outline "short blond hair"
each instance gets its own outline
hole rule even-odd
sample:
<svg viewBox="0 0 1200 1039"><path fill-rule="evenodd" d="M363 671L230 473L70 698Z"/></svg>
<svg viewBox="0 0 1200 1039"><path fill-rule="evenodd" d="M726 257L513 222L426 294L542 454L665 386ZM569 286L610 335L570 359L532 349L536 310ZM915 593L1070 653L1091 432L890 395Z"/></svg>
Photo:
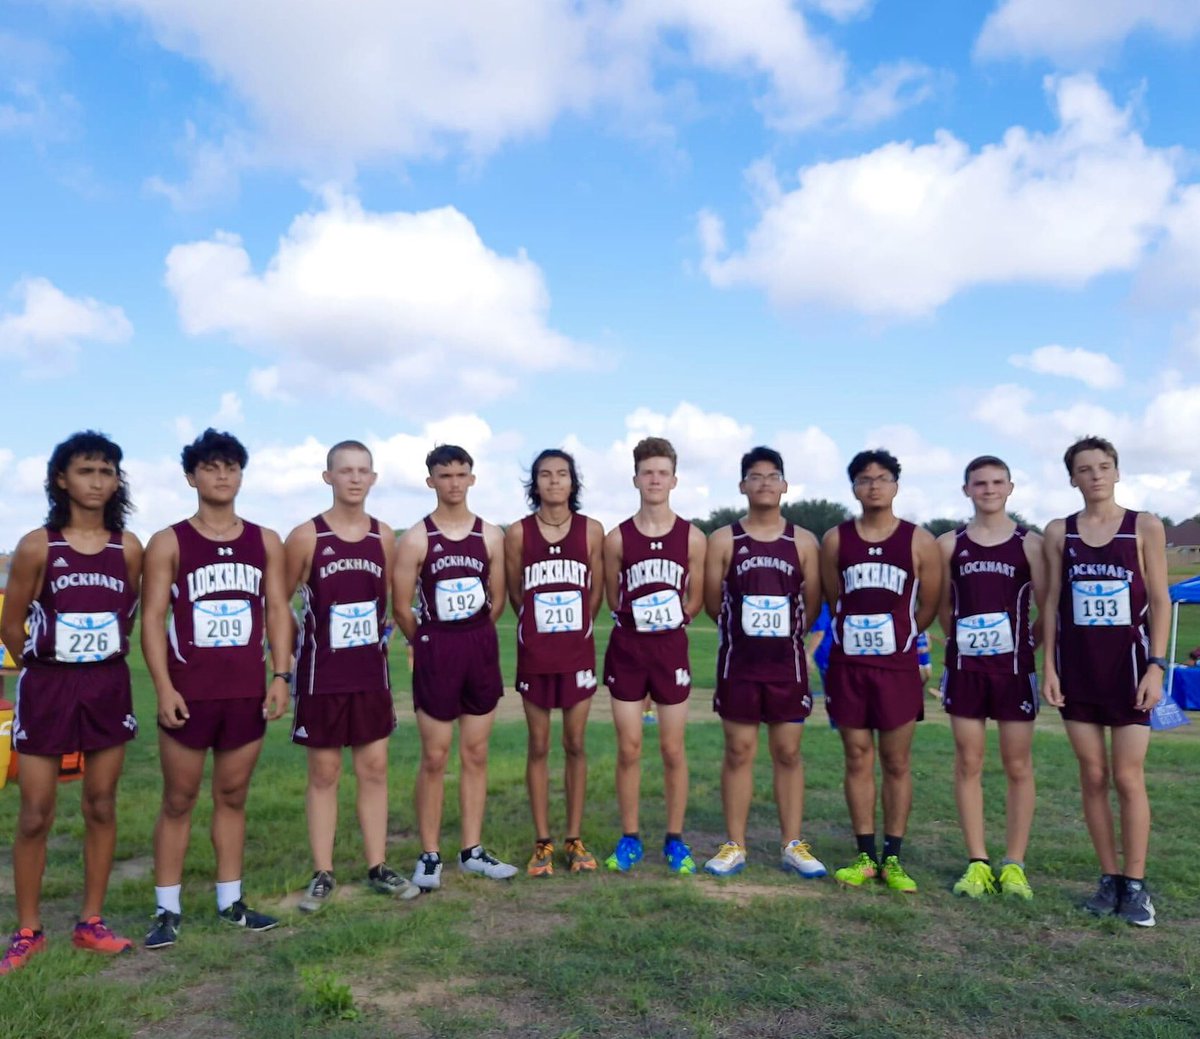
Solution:
<svg viewBox="0 0 1200 1039"><path fill-rule="evenodd" d="M640 441L633 449L633 458L635 466L635 474L640 463L650 458L663 457L670 459L673 473L677 467L677 454L669 440L659 437L647 437Z"/></svg>

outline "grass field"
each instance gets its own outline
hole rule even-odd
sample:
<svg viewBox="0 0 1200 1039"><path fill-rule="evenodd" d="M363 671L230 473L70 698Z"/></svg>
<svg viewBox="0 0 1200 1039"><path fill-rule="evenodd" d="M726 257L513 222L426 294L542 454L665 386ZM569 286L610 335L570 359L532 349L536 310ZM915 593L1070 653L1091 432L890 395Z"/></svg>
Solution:
<svg viewBox="0 0 1200 1039"><path fill-rule="evenodd" d="M207 807L198 809L184 888L185 925L175 949L105 961L72 950L69 941L80 876L78 787L64 785L46 873L44 916L52 947L20 973L0 981L0 1039L140 1037L439 1036L790 1036L937 1039L1100 1036L1193 1039L1200 1034L1200 894L1191 871L1200 824L1200 726L1154 736L1147 771L1156 823L1149 872L1161 924L1145 931L1087 917L1076 908L1095 883L1096 866L1080 815L1074 760L1053 712L1043 716L1034 741L1040 795L1028 865L1037 896L1031 904L957 901L948 890L964 864L951 787L953 744L932 699L929 723L919 727L914 753L915 805L905 858L922 891L912 899L789 879L774 869L777 838L768 764L760 759L750 831L751 867L737 879L670 877L656 858L663 823L660 770L649 742L643 781L643 826L650 855L635 873L490 883L448 873L442 892L402 905L369 893L354 881L362 874L351 783L344 784L336 866L341 884L336 903L316 918L302 917L292 908L310 873L303 812L304 762L283 721L272 726L250 796L246 887L254 905L280 911L285 925L263 936L230 932L214 919ZM121 791L118 860L107 910L109 921L129 935L141 935L152 907L150 839L159 793L151 688L137 659L135 681L144 734L131 745ZM852 845L841 790L841 747L819 704L805 737L807 773L806 835L830 868L850 860ZM493 740L486 838L497 853L523 864L532 837L523 787L524 727L510 693ZM688 736L692 783L687 835L700 859L724 837L719 795L720 731L700 690ZM395 659L401 725L392 743L391 861L407 871L418 852L410 803L417 751L404 663ZM614 742L600 693L589 737L591 768L585 839L599 854L609 851L617 828L612 772ZM1001 855L1003 785L993 744L986 781L993 855ZM716 633L704 622L693 631L693 668L701 686L712 669ZM7 845L0 853L0 918L12 921ZM456 846L456 782L448 780L445 850ZM18 794L0 790L0 835L11 835ZM1181 646L1200 645L1200 609L1181 623Z"/></svg>

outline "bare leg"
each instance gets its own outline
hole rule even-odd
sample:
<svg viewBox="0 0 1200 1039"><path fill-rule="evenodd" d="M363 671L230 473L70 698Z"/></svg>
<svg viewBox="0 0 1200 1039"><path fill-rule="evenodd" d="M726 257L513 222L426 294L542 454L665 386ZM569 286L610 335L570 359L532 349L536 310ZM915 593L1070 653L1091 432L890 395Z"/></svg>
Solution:
<svg viewBox="0 0 1200 1039"><path fill-rule="evenodd" d="M85 868L84 893L81 915L82 921L101 914L111 872L116 840L116 790L124 762L125 744L86 754L82 796L82 812L85 824L84 862Z"/></svg>
<svg viewBox="0 0 1200 1039"><path fill-rule="evenodd" d="M160 766L163 778L163 790L160 811L154 830L154 860L155 886L167 887L181 884L184 860L190 837L191 817L198 796L207 751L188 748L161 730L159 734Z"/></svg>
<svg viewBox="0 0 1200 1039"><path fill-rule="evenodd" d="M1024 863L1035 809L1036 788L1032 762L1033 722L999 722L1000 749L1007 780L1006 817L1006 858Z"/></svg>
<svg viewBox="0 0 1200 1039"><path fill-rule="evenodd" d="M563 733L562 737L565 754L564 780L566 801L566 836L580 836L587 784L586 726L592 701L590 697L563 712Z"/></svg>
<svg viewBox="0 0 1200 1039"><path fill-rule="evenodd" d="M612 712L617 736L616 789L622 829L624 833L638 833L642 742L643 730L641 701L632 702L619 700L614 697L611 701Z"/></svg>
<svg viewBox="0 0 1200 1039"><path fill-rule="evenodd" d="M415 807L423 852L439 852L444 793L444 777L453 734L453 723L435 719L418 709L417 720L421 743L421 757L415 788Z"/></svg>
<svg viewBox="0 0 1200 1039"><path fill-rule="evenodd" d="M495 715L495 709L486 715L462 715L459 720L459 735L461 767L460 790L461 832L462 848L469 848L482 843L482 829L487 793L487 774L489 741Z"/></svg>
<svg viewBox="0 0 1200 1039"><path fill-rule="evenodd" d="M982 773L986 742L986 722L982 719L968 718L951 715L951 725L955 741L955 795L960 823L969 859L988 859L984 821L984 800L982 786Z"/></svg>
<svg viewBox="0 0 1200 1039"><path fill-rule="evenodd" d="M1144 780L1144 760L1148 749L1150 729L1146 726L1131 725L1112 728L1112 752L1113 774L1119 800L1124 867L1123 872L1128 876L1141 879L1145 874L1151 823L1150 808Z"/></svg>
<svg viewBox="0 0 1200 1039"><path fill-rule="evenodd" d="M20 761L19 783L21 801L12 855L18 927L41 930L40 897L45 864L47 840L55 815L60 757L23 754Z"/></svg>
<svg viewBox="0 0 1200 1039"><path fill-rule="evenodd" d="M1116 875L1120 872L1119 868L1113 819L1109 798L1109 770L1105 744L1105 731L1102 726L1076 721L1065 721L1064 726L1079 763L1082 803L1085 821L1103 873Z"/></svg>
<svg viewBox="0 0 1200 1039"><path fill-rule="evenodd" d="M523 699L525 713L528 726L526 774L526 784L536 838L549 837L551 833L549 818L549 788L548 759L550 742L551 712Z"/></svg>
<svg viewBox="0 0 1200 1039"><path fill-rule="evenodd" d="M914 720L899 728L879 733L879 752L883 777L882 794L885 835L901 837L905 834L912 803L911 748L916 724Z"/></svg>
<svg viewBox="0 0 1200 1039"><path fill-rule="evenodd" d="M311 853L315 870L333 872L333 851L338 812L338 791L342 760L342 748L321 748L309 747L307 751L307 766L306 809Z"/></svg>
<svg viewBox="0 0 1200 1039"><path fill-rule="evenodd" d="M845 761L844 791L853 830L856 835L876 832L875 813L876 790L874 764L875 748L872 730L842 727L838 730L842 738Z"/></svg>
<svg viewBox="0 0 1200 1039"><path fill-rule="evenodd" d="M667 833L682 833L684 825L688 795L689 777L685 743L685 735L688 710L688 701L678 704L658 706L660 751L663 761Z"/></svg>
<svg viewBox="0 0 1200 1039"><path fill-rule="evenodd" d="M804 796L804 766L801 745L805 725L792 722L770 724L769 729L769 747L773 764L774 791L779 819L782 844L802 836Z"/></svg>
<svg viewBox="0 0 1200 1039"><path fill-rule="evenodd" d="M368 868L385 862L387 851L388 791L388 737L352 748L352 760L357 781L356 808Z"/></svg>
<svg viewBox="0 0 1200 1039"><path fill-rule="evenodd" d="M723 720L725 744L721 775L721 790L727 836L733 842L745 847L747 822L752 800L753 788L753 766L757 750L759 731L759 725Z"/></svg>
<svg viewBox="0 0 1200 1039"><path fill-rule="evenodd" d="M211 789L213 800L211 835L216 859L218 883L242 879L245 832L245 804L251 777L262 746L262 738L235 749L226 751L214 751Z"/></svg>

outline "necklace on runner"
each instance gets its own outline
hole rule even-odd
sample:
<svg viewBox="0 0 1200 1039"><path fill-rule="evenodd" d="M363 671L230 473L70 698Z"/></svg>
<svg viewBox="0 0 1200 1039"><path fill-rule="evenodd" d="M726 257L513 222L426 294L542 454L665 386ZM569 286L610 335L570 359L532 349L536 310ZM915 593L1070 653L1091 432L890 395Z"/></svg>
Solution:
<svg viewBox="0 0 1200 1039"><path fill-rule="evenodd" d="M546 526L554 528L559 528L567 524L572 519L571 513L563 520L557 523L547 520L542 513L540 509L536 514L538 520Z"/></svg>
<svg viewBox="0 0 1200 1039"><path fill-rule="evenodd" d="M235 518L232 524L222 530L219 530L209 524L197 513L194 518L198 524L205 528L218 540L226 540L228 535L242 522L240 518Z"/></svg>

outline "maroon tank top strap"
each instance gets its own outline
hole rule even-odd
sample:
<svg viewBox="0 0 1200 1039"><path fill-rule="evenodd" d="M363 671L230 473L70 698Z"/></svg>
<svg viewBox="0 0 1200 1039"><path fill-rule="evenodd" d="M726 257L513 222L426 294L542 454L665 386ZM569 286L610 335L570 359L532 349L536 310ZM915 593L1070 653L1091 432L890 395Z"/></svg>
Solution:
<svg viewBox="0 0 1200 1039"><path fill-rule="evenodd" d="M313 519L314 527L317 534L321 534L332 533L330 526L324 518L322 514L317 514Z"/></svg>

